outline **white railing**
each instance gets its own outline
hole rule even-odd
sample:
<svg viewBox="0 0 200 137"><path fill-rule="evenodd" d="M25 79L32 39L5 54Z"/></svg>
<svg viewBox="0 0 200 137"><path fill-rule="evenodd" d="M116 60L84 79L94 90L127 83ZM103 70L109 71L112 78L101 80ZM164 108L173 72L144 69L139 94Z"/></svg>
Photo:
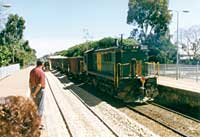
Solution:
<svg viewBox="0 0 200 137"><path fill-rule="evenodd" d="M178 79L190 79L198 81L196 82L200 81L200 69L199 64L195 65L191 65L179 64L178 67L178 73L176 73L176 64L160 64L160 68L159 75L164 76L170 77L174 77L174 78L178 77Z"/></svg>
<svg viewBox="0 0 200 137"><path fill-rule="evenodd" d="M19 70L20 70L20 65L18 64L14 64L12 65L0 67L0 79L4 78L9 75L10 75L15 72Z"/></svg>

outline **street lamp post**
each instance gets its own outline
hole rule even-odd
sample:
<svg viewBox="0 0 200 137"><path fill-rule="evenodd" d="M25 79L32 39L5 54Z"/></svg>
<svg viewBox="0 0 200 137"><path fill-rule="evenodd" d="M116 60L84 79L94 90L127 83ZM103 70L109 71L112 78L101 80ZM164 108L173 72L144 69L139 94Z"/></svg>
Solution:
<svg viewBox="0 0 200 137"><path fill-rule="evenodd" d="M2 4L1 6L5 8L10 8L12 6L9 4Z"/></svg>
<svg viewBox="0 0 200 137"><path fill-rule="evenodd" d="M179 75L178 77L179 73L179 12L187 13L190 12L186 10L180 11L174 10L170 10L168 11L172 11L176 12L177 16L177 43L176 41L177 47L176 60L176 80L178 80Z"/></svg>
<svg viewBox="0 0 200 137"><path fill-rule="evenodd" d="M179 13L177 10L176 14L177 12L177 48L176 61L176 80L178 80L179 70Z"/></svg>
<svg viewBox="0 0 200 137"><path fill-rule="evenodd" d="M1 16L1 6L2 8L10 8L11 6L10 4L0 4L0 16ZM1 19L0 19L0 27L1 27ZM0 17L1 18L1 17Z"/></svg>

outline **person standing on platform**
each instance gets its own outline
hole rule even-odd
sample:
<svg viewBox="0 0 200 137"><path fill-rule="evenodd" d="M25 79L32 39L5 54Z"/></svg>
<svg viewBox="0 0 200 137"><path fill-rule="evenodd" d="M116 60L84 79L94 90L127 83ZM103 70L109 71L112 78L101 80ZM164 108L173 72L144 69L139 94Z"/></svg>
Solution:
<svg viewBox="0 0 200 137"><path fill-rule="evenodd" d="M43 68L43 62L39 60L38 60L35 68L32 69L30 73L29 82L29 87L31 92L31 96L35 102L38 108L38 113L40 117L40 122L42 119L44 107L44 101L45 89L44 91L45 87L45 74L42 68ZM44 129L44 125L41 124L40 127L40 129Z"/></svg>

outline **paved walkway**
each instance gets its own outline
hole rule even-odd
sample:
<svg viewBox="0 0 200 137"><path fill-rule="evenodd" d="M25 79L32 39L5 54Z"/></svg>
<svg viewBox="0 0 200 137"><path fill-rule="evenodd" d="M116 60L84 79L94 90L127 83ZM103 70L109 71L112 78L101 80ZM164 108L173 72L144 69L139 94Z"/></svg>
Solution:
<svg viewBox="0 0 200 137"><path fill-rule="evenodd" d="M5 78L0 80L0 97L3 97L12 95L23 96L27 96L27 98L30 94L28 86L29 82L29 75L30 71L32 68L33 67L28 67L28 68L20 70Z"/></svg>

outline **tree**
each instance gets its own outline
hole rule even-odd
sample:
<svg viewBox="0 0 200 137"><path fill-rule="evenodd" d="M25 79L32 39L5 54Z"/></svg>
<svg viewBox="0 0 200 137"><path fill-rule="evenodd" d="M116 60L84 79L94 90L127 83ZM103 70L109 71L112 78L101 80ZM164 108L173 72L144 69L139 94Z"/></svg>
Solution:
<svg viewBox="0 0 200 137"><path fill-rule="evenodd" d="M171 19L171 15L168 9L168 0L129 0L129 4L128 5L129 7L127 19L127 23L134 26L133 30L131 32L131 37L135 38L137 40L142 44L148 46L150 53L149 51L150 56L159 56L157 55L161 52L158 51L164 46L162 45L170 42L169 37L169 29L168 27Z"/></svg>
<svg viewBox="0 0 200 137"><path fill-rule="evenodd" d="M1 56L1 60L0 66L5 65L7 65L11 63L11 58L13 58L12 64L13 63L20 63L21 66L23 66L36 60L35 52L36 51L30 48L28 40L23 40L23 34L25 27L25 20L21 17L19 17L16 13L15 15L11 14L10 16L9 14L8 20L6 24L4 29L0 32L0 36Z"/></svg>
<svg viewBox="0 0 200 137"><path fill-rule="evenodd" d="M182 49L184 52L185 53L181 53L186 55L190 58L187 59L192 60L193 58L193 62L195 59L196 61L200 60L200 26L194 26L186 30L182 29L181 31L181 35L182 34L180 43L182 47Z"/></svg>
<svg viewBox="0 0 200 137"><path fill-rule="evenodd" d="M21 64L20 65L20 66L24 66L28 64L30 64L34 62L35 62L36 58L35 54L36 54L35 50L31 49L29 45L28 44L29 42L28 41L20 40L16 46L15 49L16 52L15 57L15 61Z"/></svg>
<svg viewBox="0 0 200 137"><path fill-rule="evenodd" d="M133 24L136 28L132 31L132 35L134 36L138 36L139 40L144 41L142 40L146 40L149 35L155 34L159 36L164 35L165 35L168 30L168 26L170 22L171 18L170 12L168 10L168 0L129 0L129 5L128 3L129 8L128 12L127 21L128 24ZM134 35L134 34L138 34L139 35Z"/></svg>
<svg viewBox="0 0 200 137"><path fill-rule="evenodd" d="M15 15L11 14L10 14L8 18L8 20L5 26L5 28L0 34L0 44L3 45L11 45L11 47L14 43L15 44L20 40L21 40L23 36L23 32L25 28L25 20L21 17L19 17L16 13Z"/></svg>
<svg viewBox="0 0 200 137"><path fill-rule="evenodd" d="M0 45L4 45L11 46L12 54L13 54L12 59L13 64L15 61L14 53L15 51L15 47L17 43L21 40L23 36L23 32L25 28L25 20L21 17L19 17L16 13L15 15L11 14L10 14L8 18L8 20L5 26L5 28L0 34Z"/></svg>

